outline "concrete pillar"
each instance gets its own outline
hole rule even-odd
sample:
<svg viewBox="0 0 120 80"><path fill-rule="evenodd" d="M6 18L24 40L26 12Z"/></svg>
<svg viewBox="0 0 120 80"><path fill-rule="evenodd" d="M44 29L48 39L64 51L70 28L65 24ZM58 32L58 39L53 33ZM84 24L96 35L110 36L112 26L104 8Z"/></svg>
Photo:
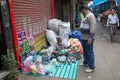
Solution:
<svg viewBox="0 0 120 80"><path fill-rule="evenodd" d="M71 29L73 30L75 27L75 22L76 10L76 0L70 0L71 8L71 12L70 10L71 14L70 18L71 16Z"/></svg>

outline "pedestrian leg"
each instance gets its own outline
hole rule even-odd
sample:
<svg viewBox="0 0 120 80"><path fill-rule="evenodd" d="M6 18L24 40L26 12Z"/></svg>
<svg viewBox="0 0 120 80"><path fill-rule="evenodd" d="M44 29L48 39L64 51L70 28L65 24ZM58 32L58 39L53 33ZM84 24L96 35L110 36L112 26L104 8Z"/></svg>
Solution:
<svg viewBox="0 0 120 80"><path fill-rule="evenodd" d="M113 26L110 26L110 39L112 43L113 41Z"/></svg>

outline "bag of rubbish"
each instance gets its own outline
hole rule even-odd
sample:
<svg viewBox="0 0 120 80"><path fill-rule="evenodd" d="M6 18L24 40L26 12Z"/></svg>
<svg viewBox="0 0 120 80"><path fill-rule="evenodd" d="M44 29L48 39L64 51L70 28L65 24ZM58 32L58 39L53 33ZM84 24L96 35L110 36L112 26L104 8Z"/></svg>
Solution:
<svg viewBox="0 0 120 80"><path fill-rule="evenodd" d="M69 38L77 38L81 43L82 41L82 36L80 31L76 30L72 31L71 32L69 35Z"/></svg>
<svg viewBox="0 0 120 80"><path fill-rule="evenodd" d="M61 22L61 20L55 19L50 19L48 22L48 29L49 29L55 32L56 33L60 32L59 31L59 25Z"/></svg>
<svg viewBox="0 0 120 80"><path fill-rule="evenodd" d="M61 22L59 25L60 30L59 28L59 34L62 38L64 43L67 44L67 43L69 39L69 34L71 31L70 26L70 22Z"/></svg>
<svg viewBox="0 0 120 80"><path fill-rule="evenodd" d="M51 30L46 29L46 36L48 43L49 41L50 46L54 46L54 44L58 41L56 40L57 34Z"/></svg>

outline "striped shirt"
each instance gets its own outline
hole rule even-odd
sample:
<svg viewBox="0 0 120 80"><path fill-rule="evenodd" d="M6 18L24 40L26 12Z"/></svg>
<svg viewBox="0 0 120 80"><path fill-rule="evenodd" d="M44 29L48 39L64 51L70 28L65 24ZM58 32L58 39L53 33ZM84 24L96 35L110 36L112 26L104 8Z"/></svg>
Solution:
<svg viewBox="0 0 120 80"><path fill-rule="evenodd" d="M95 32L96 28L96 21L95 17L93 13L89 12L84 18L81 23L80 28L80 30L82 34L82 40L86 40L90 39L90 40L94 39Z"/></svg>

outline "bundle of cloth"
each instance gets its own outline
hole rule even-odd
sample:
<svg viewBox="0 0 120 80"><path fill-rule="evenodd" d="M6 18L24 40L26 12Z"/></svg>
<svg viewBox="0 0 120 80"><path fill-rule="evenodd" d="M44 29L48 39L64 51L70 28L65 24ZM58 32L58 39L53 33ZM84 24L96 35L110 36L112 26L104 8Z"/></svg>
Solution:
<svg viewBox="0 0 120 80"><path fill-rule="evenodd" d="M83 54L83 48L80 41L78 39L74 38L70 38L68 43L70 44L69 51L71 53L80 52L80 54Z"/></svg>

